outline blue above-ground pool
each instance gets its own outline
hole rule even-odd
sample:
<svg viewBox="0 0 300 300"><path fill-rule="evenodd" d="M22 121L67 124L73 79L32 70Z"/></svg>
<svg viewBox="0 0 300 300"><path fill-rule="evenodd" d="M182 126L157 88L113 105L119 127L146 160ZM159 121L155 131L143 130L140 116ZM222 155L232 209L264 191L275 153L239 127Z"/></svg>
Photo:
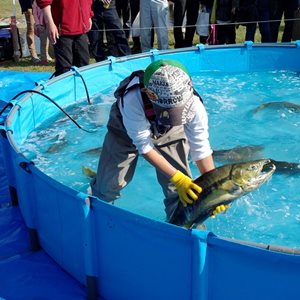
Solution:
<svg viewBox="0 0 300 300"><path fill-rule="evenodd" d="M118 205L110 205L97 198L88 195L84 189L64 183L49 175L24 150L24 145L31 133L51 120L60 112L57 105L65 109L88 102L92 98L101 97L106 101L105 95L109 94L119 81L135 70L143 69L152 61L163 58L176 59L186 65L192 77L198 78L199 73L219 73L218 77L240 74L253 74L279 71L296 73L300 71L300 43L268 45L256 44L247 42L243 45L210 47L199 46L178 50L160 51L154 50L149 53L121 58L111 58L107 61L77 69L45 82L40 82L34 91L25 92L11 101L11 109L1 130L1 145L5 158L5 164L12 199L18 202L31 237L33 250L41 246L59 265L87 287L89 299L284 299L298 298L298 284L300 277L300 260L299 251L294 247L285 247L228 238L222 235L222 229L208 226L208 230L190 230L166 223L159 217L152 217ZM258 106L253 105L254 120L263 124L265 111ZM132 191L124 196L136 200L133 186ZM296 194L295 199L295 208L300 206L300 198ZM300 230L296 215L294 231ZM209 114L210 120L215 118L213 108ZM296 155L290 152L291 159L299 159ZM284 178L277 188L284 185ZM237 84L228 80L228 84ZM287 112L279 112L281 116ZM271 128L264 128L269 132ZM266 141L273 137L266 137Z"/></svg>

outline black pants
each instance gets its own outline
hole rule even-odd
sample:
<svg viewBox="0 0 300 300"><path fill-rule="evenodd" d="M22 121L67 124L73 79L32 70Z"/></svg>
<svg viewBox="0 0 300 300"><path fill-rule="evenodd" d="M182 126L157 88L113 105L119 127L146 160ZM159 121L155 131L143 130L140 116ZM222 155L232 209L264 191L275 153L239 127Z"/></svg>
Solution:
<svg viewBox="0 0 300 300"><path fill-rule="evenodd" d="M109 44L114 43L114 53L111 54L114 56L123 56L131 54L130 48L121 23L120 19L118 15L114 1L111 2L110 7L105 10L100 2L93 2L92 8L94 13L94 17L92 18L93 24L92 31L89 35L91 44L91 49L92 53L97 61L106 60L106 55L105 50L103 46L103 29L105 28L107 34L110 40Z"/></svg>
<svg viewBox="0 0 300 300"><path fill-rule="evenodd" d="M28 9L32 9L32 0L19 0L19 1L21 8L22 13L26 12Z"/></svg>
<svg viewBox="0 0 300 300"><path fill-rule="evenodd" d="M130 4L131 20L131 26L134 21L140 9L140 0L130 0ZM142 49L141 48L140 38L138 37L132 37L133 43L133 47L137 49L138 50Z"/></svg>
<svg viewBox="0 0 300 300"><path fill-rule="evenodd" d="M217 24L216 28L217 36L217 44L234 44L236 43L235 38L236 40L236 36L235 25L233 24L229 24L223 23L225 24Z"/></svg>
<svg viewBox="0 0 300 300"><path fill-rule="evenodd" d="M56 71L55 74L56 76L68 71L69 71L72 66L81 67L89 64L89 60L90 58L89 53L88 38L86 34L82 34L80 35L66 35L60 36L57 42L54 46L55 59L56 63L55 67Z"/></svg>
<svg viewBox="0 0 300 300"><path fill-rule="evenodd" d="M274 21L270 23L271 33L271 38L272 42L277 42L280 23L280 21L284 13L284 22L285 24L282 38L282 42L291 42L292 38L293 25L293 21L285 21L288 19L293 19L294 17L294 11L296 10L297 6L297 0L292 0L278 1L274 1L275 5L273 9L273 14L271 15L271 19L276 21Z"/></svg>
<svg viewBox="0 0 300 300"><path fill-rule="evenodd" d="M173 31L175 42L175 48L180 48L185 46L184 43L184 39L182 30L182 26L185 13L186 9L186 4L187 0L173 0L174 4L174 27Z"/></svg>
<svg viewBox="0 0 300 300"><path fill-rule="evenodd" d="M196 28L195 24L196 24L198 16L200 0L187 0L186 7L186 26L187 24L185 35L185 46L188 47L192 46Z"/></svg>
<svg viewBox="0 0 300 300"><path fill-rule="evenodd" d="M122 18L123 24L123 29L128 40L130 33L130 22L131 16L129 0L116 0L116 9L120 19Z"/></svg>
<svg viewBox="0 0 300 300"><path fill-rule="evenodd" d="M260 22L258 24L261 36L261 42L265 43L266 42L271 42L271 26L269 22L266 22L270 20L270 13L268 9L258 9L258 17ZM248 41L253 41L254 43L256 28L257 28L257 24L253 22L254 23L250 23L246 24L246 33L245 40Z"/></svg>

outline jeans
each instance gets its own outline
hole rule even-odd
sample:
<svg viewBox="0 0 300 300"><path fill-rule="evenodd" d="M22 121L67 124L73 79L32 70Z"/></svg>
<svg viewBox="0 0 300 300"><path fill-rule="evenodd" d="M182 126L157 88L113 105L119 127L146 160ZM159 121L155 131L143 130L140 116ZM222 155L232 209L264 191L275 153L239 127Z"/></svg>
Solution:
<svg viewBox="0 0 300 300"><path fill-rule="evenodd" d="M105 50L103 46L103 32L104 28L114 44L115 49L113 54L116 56L123 56L131 54L130 48L124 30L122 29L122 25L115 6L112 1L108 9L104 9L102 4L98 5L99 2L95 2L97 5L92 6L94 13L92 31L89 35L90 40L91 44L91 51L97 61L100 61L106 59L106 55Z"/></svg>
<svg viewBox="0 0 300 300"><path fill-rule="evenodd" d="M157 37L158 47L159 50L168 49L168 0L140 0L140 15L141 37L141 41L142 51L145 52L149 51L151 48L151 29L154 24Z"/></svg>

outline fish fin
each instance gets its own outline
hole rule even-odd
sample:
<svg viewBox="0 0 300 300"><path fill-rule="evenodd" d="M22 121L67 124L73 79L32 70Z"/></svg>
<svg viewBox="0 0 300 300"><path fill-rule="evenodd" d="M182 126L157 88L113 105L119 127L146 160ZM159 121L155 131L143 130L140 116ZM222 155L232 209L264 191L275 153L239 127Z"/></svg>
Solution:
<svg viewBox="0 0 300 300"><path fill-rule="evenodd" d="M83 154L92 155L100 155L102 151L103 147L95 147L97 148L93 148L82 152Z"/></svg>
<svg viewBox="0 0 300 300"><path fill-rule="evenodd" d="M235 184L231 181L227 181L222 184L222 189L230 193L231 194L237 194L235 193L242 190L241 187Z"/></svg>
<svg viewBox="0 0 300 300"><path fill-rule="evenodd" d="M84 175L84 176L92 178L92 179L96 177L96 172L95 172L89 168L85 166L82 166L82 171Z"/></svg>

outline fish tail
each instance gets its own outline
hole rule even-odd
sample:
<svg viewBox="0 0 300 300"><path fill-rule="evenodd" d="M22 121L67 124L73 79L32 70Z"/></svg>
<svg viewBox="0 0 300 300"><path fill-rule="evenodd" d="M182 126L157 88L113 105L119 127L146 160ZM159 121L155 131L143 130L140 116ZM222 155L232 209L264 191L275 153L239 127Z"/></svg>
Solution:
<svg viewBox="0 0 300 300"><path fill-rule="evenodd" d="M95 173L92 169L88 168L90 167L82 166L82 171L83 175L87 177L92 178L92 179L96 177L96 171Z"/></svg>

